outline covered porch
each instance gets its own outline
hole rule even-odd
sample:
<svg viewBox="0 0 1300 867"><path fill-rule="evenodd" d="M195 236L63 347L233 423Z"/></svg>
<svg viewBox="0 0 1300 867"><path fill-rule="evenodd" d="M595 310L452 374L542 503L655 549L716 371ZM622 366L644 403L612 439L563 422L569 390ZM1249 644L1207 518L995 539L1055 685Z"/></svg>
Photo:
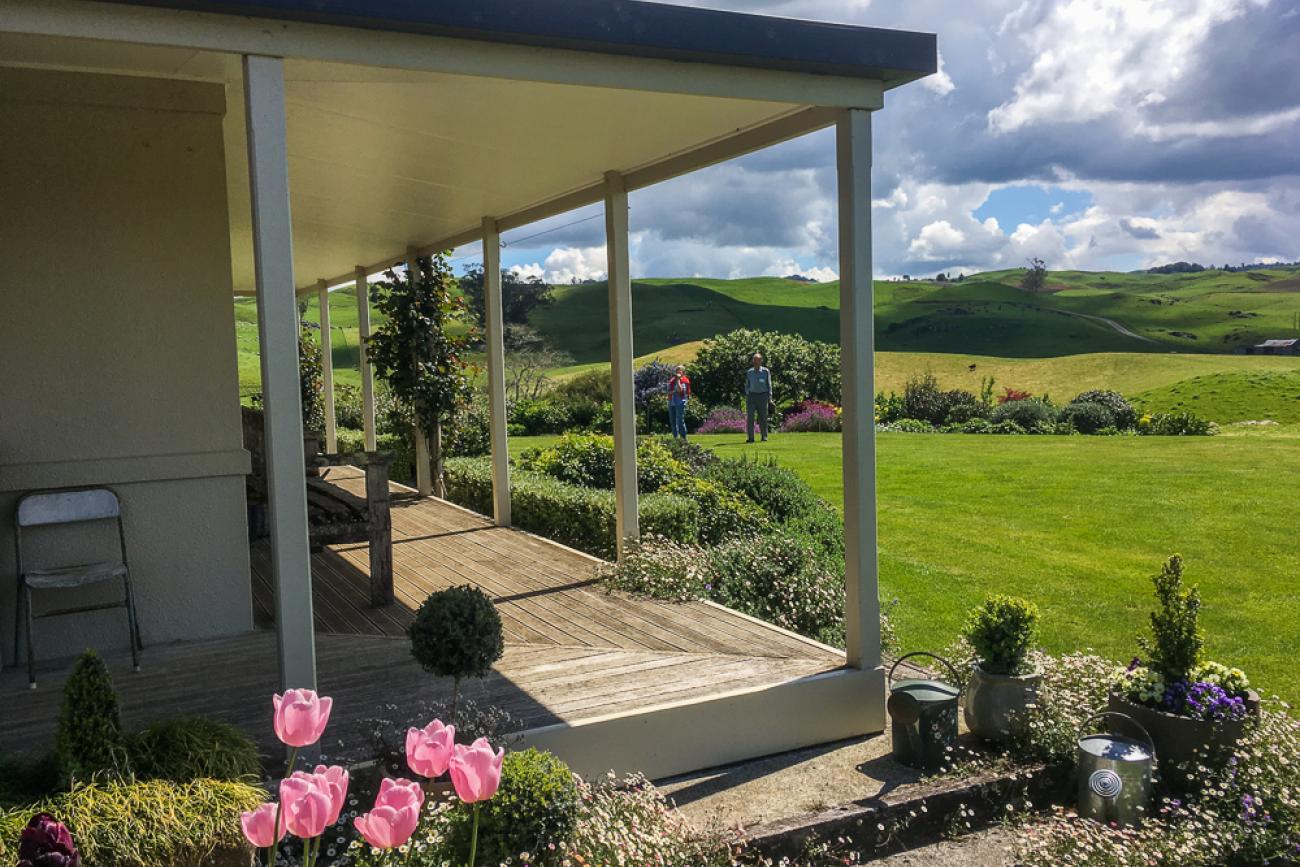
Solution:
<svg viewBox="0 0 1300 867"><path fill-rule="evenodd" d="M21 117L104 115L121 121L116 140L76 136L77 123L61 128L58 150L74 180L85 150L108 177L129 149L133 182L106 190L73 183L50 225L72 239L89 219L122 230L123 243L103 245L94 269L151 286L171 303L158 325L183 320L188 280L172 280L170 259L205 254L204 301L215 312L219 291L257 295L265 428L270 544L253 554L248 595L240 595L242 555L222 565L234 596L186 573L188 555L126 498L138 535L159 548L145 576L145 671L122 679L123 690L170 686L227 714L264 714L260 699L273 687L316 687L368 707L388 705L415 688L418 675L395 634L428 589L468 579L498 598L513 644L485 690L524 711L529 741L553 748L579 769L633 768L662 775L885 727L878 619L872 406L871 117L890 89L935 71L935 37L632 2L577 2L545 8L506 2L420 4L283 2L141 3L80 0L6 0L0 11L0 72ZM615 607L589 581L590 561L510 529L500 258L502 233L597 202L605 212L619 547L638 538L628 197L653 184L833 125L838 159L846 565L846 651L843 656L721 609L621 599ZM490 523L428 498L394 511L398 604L373 610L349 595L365 556L342 548L313 556L308 541L297 343L299 298L348 283L362 300L373 275L434 252L482 244L494 491ZM144 341L136 365L104 380L100 394L129 396L142 417L118 423L113 450L93 450L72 469L38 447L38 425L18 429L17 464L0 467L0 494L60 485L130 485L221 476L223 499L186 532L209 540L237 538L245 523L231 480L247 470L247 456L232 443L237 402L229 377L233 345L194 361L181 339L160 356ZM181 415L143 447L131 440L132 425L143 427L168 373L190 375L206 389L201 406L220 415L221 450L198 443L183 457L168 453L175 434L207 423ZM166 644L204 631L204 595L235 599L212 644ZM40 729L57 681L22 703L15 733ZM374 374L361 352L366 449L375 449ZM66 304L23 315L56 342ZM46 226L30 280L49 283L41 268L61 258ZM15 183L17 201L49 209L38 178ZM176 118L211 117L188 141L166 139ZM181 526L176 490L154 512ZM200 182L206 195L224 189L224 210L209 197L178 202ZM44 397L35 386L14 392L19 409ZM212 219L188 233L177 221L197 212ZM328 374L326 450L335 445ZM420 460L419 495L432 491L427 460ZM84 334L96 334L94 316L73 317ZM67 425L55 404L41 424ZM368 306L357 309L362 337L369 333ZM126 200L111 214L101 204L109 194ZM165 610L172 619L165 632L149 632ZM141 117L158 130L141 146ZM736 719L769 720L736 733ZM34 134L26 144L39 157L43 142ZM209 341L228 317L202 331Z"/></svg>

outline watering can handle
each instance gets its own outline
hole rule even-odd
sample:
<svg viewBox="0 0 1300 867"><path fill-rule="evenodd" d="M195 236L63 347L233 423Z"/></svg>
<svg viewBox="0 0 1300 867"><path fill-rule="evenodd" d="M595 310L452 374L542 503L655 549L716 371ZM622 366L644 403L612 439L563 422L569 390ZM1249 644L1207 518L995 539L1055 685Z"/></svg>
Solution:
<svg viewBox="0 0 1300 867"><path fill-rule="evenodd" d="M1076 734L1077 741L1093 721L1106 717L1114 717L1122 719L1133 725L1141 733L1150 749L1152 757L1156 758L1156 746L1153 739L1145 727L1130 715L1113 711L1099 711L1091 715L1084 720Z"/></svg>
<svg viewBox="0 0 1300 867"><path fill-rule="evenodd" d="M920 656L927 656L944 664L951 673L956 681L960 681L960 675L956 668L946 659L933 653L924 651L914 651L906 654L896 660L889 670L887 677L887 682L892 682L894 673L898 666L905 660L911 657Z"/></svg>

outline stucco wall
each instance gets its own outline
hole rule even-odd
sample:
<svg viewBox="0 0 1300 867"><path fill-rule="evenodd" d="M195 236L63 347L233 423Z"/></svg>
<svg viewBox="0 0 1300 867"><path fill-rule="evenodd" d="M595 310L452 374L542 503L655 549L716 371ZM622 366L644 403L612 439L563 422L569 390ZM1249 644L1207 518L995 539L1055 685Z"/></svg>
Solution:
<svg viewBox="0 0 1300 867"><path fill-rule="evenodd" d="M15 578L12 530L14 502L24 489L109 484L121 495L145 644L233 633L252 628L243 474L247 468L239 421L222 125L225 92L219 84L0 68L0 401L0 637L11 665ZM121 610L37 622L39 656L78 653L84 646L124 647L126 631ZM42 556L72 558L99 544L91 533L79 533L71 544L51 538ZM63 604L83 604L88 598L61 593Z"/></svg>

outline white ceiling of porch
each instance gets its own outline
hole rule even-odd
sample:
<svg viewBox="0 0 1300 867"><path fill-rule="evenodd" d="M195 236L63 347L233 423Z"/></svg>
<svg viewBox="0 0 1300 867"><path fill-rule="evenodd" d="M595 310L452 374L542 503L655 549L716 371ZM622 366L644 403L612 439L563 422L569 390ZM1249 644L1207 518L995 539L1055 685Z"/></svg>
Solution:
<svg viewBox="0 0 1300 867"><path fill-rule="evenodd" d="M296 281L300 287L402 254L408 245L429 244L477 226L482 217L510 214L600 181L607 170L628 171L798 110L795 104L524 81L289 59L285 62L289 163ZM240 68L236 56L189 50L0 34L0 62L218 81L227 83L226 145L231 212L233 290L252 289L253 270Z"/></svg>

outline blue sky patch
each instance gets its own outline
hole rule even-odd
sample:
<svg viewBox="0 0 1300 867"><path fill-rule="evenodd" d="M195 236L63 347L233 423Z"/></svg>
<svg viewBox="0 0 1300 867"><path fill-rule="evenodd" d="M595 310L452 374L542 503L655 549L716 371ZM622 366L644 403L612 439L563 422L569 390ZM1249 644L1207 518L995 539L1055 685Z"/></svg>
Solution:
<svg viewBox="0 0 1300 867"><path fill-rule="evenodd" d="M1004 233L1010 233L1021 223L1036 225L1049 218L1059 222L1065 216L1083 211L1093 203L1092 194L1086 191L1065 189L1055 186L1031 185L1016 185L995 189L972 214L977 220L984 221L990 216L997 219L999 226Z"/></svg>

